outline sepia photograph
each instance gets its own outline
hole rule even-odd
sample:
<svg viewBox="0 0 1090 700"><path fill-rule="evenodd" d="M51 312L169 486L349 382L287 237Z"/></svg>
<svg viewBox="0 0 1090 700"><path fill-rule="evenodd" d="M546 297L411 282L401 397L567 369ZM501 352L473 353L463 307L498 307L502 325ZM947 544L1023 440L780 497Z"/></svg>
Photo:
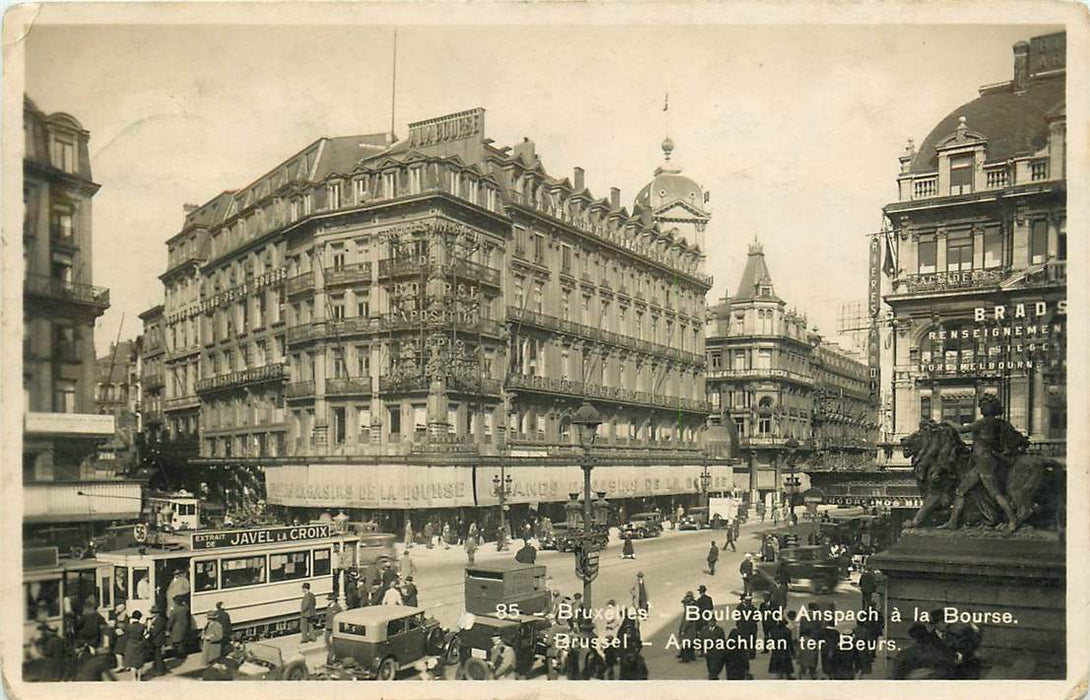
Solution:
<svg viewBox="0 0 1090 700"><path fill-rule="evenodd" d="M550 681L641 681L622 690L659 698L714 692L682 681L757 681L726 693L840 698L854 689L827 681L888 681L865 692L954 697L1075 697L1086 680L1086 515L1067 495L1086 495L1087 340L1087 11L1070 3L922 4L576 4L316 3L51 3L10 7L4 18L3 454L4 470L3 676L11 697L73 696L87 682L171 683L219 681L379 681L349 692L356 697L602 697L610 688ZM518 681L497 686L413 686L418 681ZM272 695L326 692L272 684ZM138 686L90 691L146 697Z"/></svg>

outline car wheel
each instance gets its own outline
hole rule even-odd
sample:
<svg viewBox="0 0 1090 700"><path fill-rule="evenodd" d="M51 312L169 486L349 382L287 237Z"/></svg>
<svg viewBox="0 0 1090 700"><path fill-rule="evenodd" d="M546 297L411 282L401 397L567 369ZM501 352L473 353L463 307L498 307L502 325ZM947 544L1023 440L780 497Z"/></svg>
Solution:
<svg viewBox="0 0 1090 700"><path fill-rule="evenodd" d="M490 680L492 676L491 671L486 661L479 658L472 657L467 659L463 667L464 675L467 680Z"/></svg>
<svg viewBox="0 0 1090 700"><path fill-rule="evenodd" d="M455 665L459 664L461 659L460 645L456 636L450 642L444 655L444 663L447 665Z"/></svg>
<svg viewBox="0 0 1090 700"><path fill-rule="evenodd" d="M392 657L388 657L383 660L379 667L377 676L378 680L387 681L396 680L396 676L398 671L398 664L395 658Z"/></svg>
<svg viewBox="0 0 1090 700"><path fill-rule="evenodd" d="M440 627L435 627L428 633L425 647L427 654L433 656L438 656L443 654L445 646L445 633Z"/></svg>
<svg viewBox="0 0 1090 700"><path fill-rule="evenodd" d="M282 673L283 680L294 681L304 681L309 679L309 673L304 661L294 661L286 666Z"/></svg>

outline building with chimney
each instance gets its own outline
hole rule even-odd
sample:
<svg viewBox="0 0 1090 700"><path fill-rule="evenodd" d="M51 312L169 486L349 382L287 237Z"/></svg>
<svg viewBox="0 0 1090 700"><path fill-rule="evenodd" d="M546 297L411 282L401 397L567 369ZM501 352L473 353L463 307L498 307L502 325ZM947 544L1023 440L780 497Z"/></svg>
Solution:
<svg viewBox="0 0 1090 700"><path fill-rule="evenodd" d="M378 134L319 139L249 184L187 211L182 231L170 239L163 314L166 353L165 419L168 431L200 435L198 466L251 465L264 469L268 503L294 518L341 510L354 520L375 520L384 528L400 528L411 514L419 530L424 518L496 526L501 500L517 523L540 513L563 519L563 505L583 484L571 416L584 400L592 402L604 418L595 446L594 488L628 512L695 500L704 464L701 443L705 423L703 322L704 294L710 286L699 241L710 218L703 190L668 162L674 145L664 144L666 160L629 211L615 188L607 199L592 196L578 167L569 178L548 175L530 139L502 149L486 137L483 108L411 123L407 139ZM713 489L731 483L730 466L722 458L707 465Z"/></svg>
<svg viewBox="0 0 1090 700"><path fill-rule="evenodd" d="M792 458L798 472L841 469L872 460L876 426L876 408L868 398L866 365L808 328L806 315L792 309L777 295L761 243L750 243L746 265L735 294L709 309L706 336L708 364L706 383L712 411L711 422L727 426L736 438L740 458L750 466L738 487L752 497L778 502L781 493L794 489L786 478ZM804 488L809 481L802 475L799 488Z"/></svg>
<svg viewBox="0 0 1090 700"><path fill-rule="evenodd" d="M899 198L883 208L891 226L897 265L883 297L891 313L890 349L883 370L893 416L893 434L884 456L893 464L905 461L895 445L927 419L965 424L979 417L978 400L983 393L998 394L1013 425L1030 436L1034 450L1059 457L1066 453L1066 210L1065 33L1055 33L1016 43L1013 48L1013 79L981 87L977 97L947 114L917 146L911 140L900 159Z"/></svg>
<svg viewBox="0 0 1090 700"><path fill-rule="evenodd" d="M89 133L69 114L43 112L29 98L24 101L25 142L23 251L25 264L23 373L24 425L23 458L24 534L28 543L56 544L57 528L78 525L75 539L85 538L89 531L110 521L134 518L140 513L140 483L116 480L109 465L100 465L96 458L99 445L115 436L114 416L100 414L95 403L96 377L94 323L109 308L109 290L94 285L92 250L92 199L100 186L92 180L88 148Z"/></svg>

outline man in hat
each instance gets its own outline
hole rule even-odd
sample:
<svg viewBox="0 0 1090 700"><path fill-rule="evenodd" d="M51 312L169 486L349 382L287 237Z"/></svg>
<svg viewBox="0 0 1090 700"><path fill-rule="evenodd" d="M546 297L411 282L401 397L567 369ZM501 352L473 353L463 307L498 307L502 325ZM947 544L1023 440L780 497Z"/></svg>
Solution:
<svg viewBox="0 0 1090 700"><path fill-rule="evenodd" d="M401 593L404 605L412 607L418 607L418 590L414 582L414 576L408 575L401 587Z"/></svg>
<svg viewBox="0 0 1090 700"><path fill-rule="evenodd" d="M755 657L758 632L758 611L752 602L752 597L748 594L742 594L741 602L737 608L737 614L738 620L736 624L740 634L746 643L745 647L751 660Z"/></svg>
<svg viewBox="0 0 1090 700"><path fill-rule="evenodd" d="M168 640L168 620L163 611L157 603L153 603L150 612L152 617L149 624L148 633L154 663L153 668L156 675L166 675L168 671L164 659L164 648Z"/></svg>
<svg viewBox="0 0 1090 700"><path fill-rule="evenodd" d="M310 584L306 582L302 584L303 595L301 599L300 612L300 620L301 642L306 643L316 639L313 629L313 621L316 614L316 599L310 589Z"/></svg>
<svg viewBox="0 0 1090 700"><path fill-rule="evenodd" d="M719 550L714 540L712 541L707 556L707 562L710 575L715 576L715 569L719 556Z"/></svg>
<svg viewBox="0 0 1090 700"><path fill-rule="evenodd" d="M233 633L233 624L229 614L222 601L218 601L215 606L219 621L223 629L222 650L220 655L225 655L231 650Z"/></svg>
<svg viewBox="0 0 1090 700"><path fill-rule="evenodd" d="M509 675L514 669L516 658L515 650L505 643L500 634L494 634L491 639L490 662L492 673L494 679L502 679Z"/></svg>
<svg viewBox="0 0 1090 700"><path fill-rule="evenodd" d="M637 609L645 611L649 610L649 598L647 588L644 579L644 573L641 571L637 573L636 582L632 589L632 594L633 604Z"/></svg>
<svg viewBox="0 0 1090 700"><path fill-rule="evenodd" d="M703 619L705 611L710 612L713 610L714 606L713 599L707 593L707 587L702 584L698 586L699 597L696 599L695 603L701 614L701 618Z"/></svg>
<svg viewBox="0 0 1090 700"><path fill-rule="evenodd" d="M174 571L172 580L168 586L166 595L167 605L167 615L170 616L176 603L178 597L182 595L187 603L190 592L190 586L184 569L179 568Z"/></svg>
<svg viewBox="0 0 1090 700"><path fill-rule="evenodd" d="M752 554L747 552L744 559L741 563L739 569L742 578L744 595L750 595L752 592L752 579L754 571L754 567Z"/></svg>
<svg viewBox="0 0 1090 700"><path fill-rule="evenodd" d="M207 614L207 621L203 631L201 639L202 643L202 661L205 666L209 665L220 658L223 648L222 644L223 640L223 627L219 620L219 611L214 609Z"/></svg>
<svg viewBox="0 0 1090 700"><path fill-rule="evenodd" d="M342 611L335 594L331 593L327 595L328 604L325 612L324 633L324 639L327 649L331 648L331 640L335 622L334 617Z"/></svg>
<svg viewBox="0 0 1090 700"><path fill-rule="evenodd" d="M183 663L187 656L187 650L186 646L191 623L189 608L184 595L177 595L174 600L174 608L168 616L169 639L176 657Z"/></svg>

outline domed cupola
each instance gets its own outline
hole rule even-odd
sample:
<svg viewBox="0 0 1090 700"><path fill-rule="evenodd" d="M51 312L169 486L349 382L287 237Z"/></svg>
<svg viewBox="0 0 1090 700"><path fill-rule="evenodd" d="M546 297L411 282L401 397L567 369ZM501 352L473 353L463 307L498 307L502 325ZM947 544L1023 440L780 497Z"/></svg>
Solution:
<svg viewBox="0 0 1090 700"><path fill-rule="evenodd" d="M710 216L707 206L707 197L699 184L683 174L681 169L670 161L676 144L668 137L661 143L665 162L655 169L653 179L638 192L635 199L635 207L650 211L655 221L664 232L675 228L679 237L686 239L689 244L704 247L703 234Z"/></svg>

